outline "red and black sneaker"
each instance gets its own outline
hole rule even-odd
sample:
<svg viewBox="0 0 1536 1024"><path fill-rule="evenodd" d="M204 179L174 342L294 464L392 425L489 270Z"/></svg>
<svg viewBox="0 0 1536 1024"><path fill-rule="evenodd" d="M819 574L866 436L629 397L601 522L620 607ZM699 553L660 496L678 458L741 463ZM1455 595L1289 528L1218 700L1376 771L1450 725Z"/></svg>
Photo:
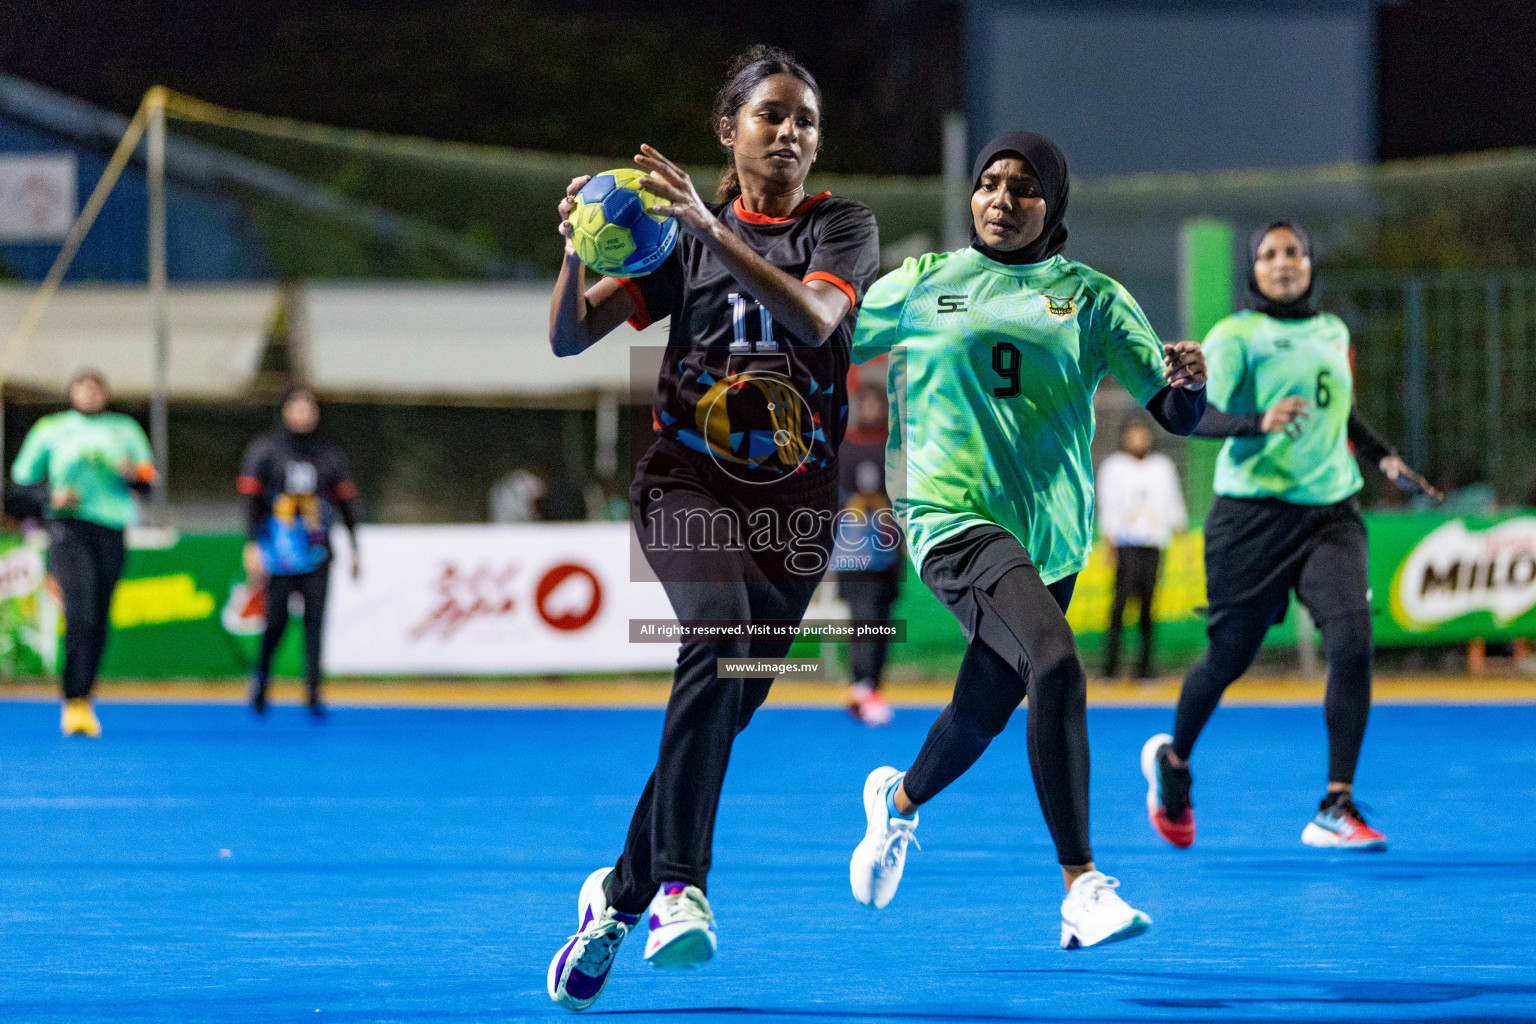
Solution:
<svg viewBox="0 0 1536 1024"><path fill-rule="evenodd" d="M1142 772L1148 783L1147 803L1149 820L1159 835L1169 843L1182 849L1191 846L1195 839L1195 824L1190 795L1192 777L1188 767L1176 768L1168 761L1172 750L1172 737L1167 734L1159 734L1150 738L1143 746L1140 759Z"/></svg>
<svg viewBox="0 0 1536 1024"><path fill-rule="evenodd" d="M1312 821L1305 828L1301 837L1303 844L1318 848L1371 852L1382 852L1388 848L1388 839L1383 833L1367 824L1358 808L1354 805L1350 793L1336 792L1325 797Z"/></svg>

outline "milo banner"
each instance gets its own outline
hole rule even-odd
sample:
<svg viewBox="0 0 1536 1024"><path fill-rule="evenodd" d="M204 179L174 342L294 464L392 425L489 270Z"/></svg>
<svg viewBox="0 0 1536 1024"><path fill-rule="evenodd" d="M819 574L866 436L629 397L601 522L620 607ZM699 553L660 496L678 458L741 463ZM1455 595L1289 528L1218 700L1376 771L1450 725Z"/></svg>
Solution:
<svg viewBox="0 0 1536 1024"><path fill-rule="evenodd" d="M1445 518L1431 515L1374 517L1369 520L1372 578L1377 609L1377 643L1386 646L1457 642L1479 637L1489 639L1536 638L1536 513L1528 510L1503 516Z"/></svg>
<svg viewBox="0 0 1536 1024"><path fill-rule="evenodd" d="M1375 643L1382 647L1457 644L1476 638L1495 640L1536 637L1536 512L1528 509L1495 515L1450 517L1434 513L1367 513ZM1154 606L1158 652L1164 665L1191 660L1205 648L1203 537L1199 530L1178 536L1164 554ZM1084 656L1095 663L1103 648L1113 597L1114 570L1102 543L1079 578L1068 616ZM909 619L907 659L950 661L958 650L958 630L951 618L911 572L895 615ZM1297 617L1293 611L1283 623L1269 630L1267 646L1294 645ZM1134 656L1138 610L1134 600L1126 610L1125 650Z"/></svg>
<svg viewBox="0 0 1536 1024"><path fill-rule="evenodd" d="M332 580L325 657L327 670L346 675L508 675L592 671L666 671L675 657L669 645L629 643L628 620L663 618L671 614L659 584L630 583L627 523L504 526L362 527L364 575L352 581L343 540ZM1536 511L1482 517L1429 514L1368 514L1376 644L1390 647L1536 637ZM112 636L102 673L110 678L238 677L250 671L265 622L265 595L248 589L240 563L241 536L181 535L160 546L134 546L111 607ZM0 536L0 677L33 678L54 672L63 625L56 590L45 573L46 551L40 540ZM1165 667L1187 662L1204 649L1202 538L1198 531L1179 536L1164 556L1155 607L1159 655ZM893 616L907 621L906 642L892 650L893 660L950 671L962 652L962 637L953 619L911 573ZM1113 593L1113 569L1100 549L1080 576L1069 616L1085 657L1097 668ZM280 646L275 671L296 676L303 665L297 622ZM1294 644L1294 614L1269 634L1271 645ZM1135 643L1135 604L1127 610L1127 645ZM816 644L799 644L795 654L814 655Z"/></svg>

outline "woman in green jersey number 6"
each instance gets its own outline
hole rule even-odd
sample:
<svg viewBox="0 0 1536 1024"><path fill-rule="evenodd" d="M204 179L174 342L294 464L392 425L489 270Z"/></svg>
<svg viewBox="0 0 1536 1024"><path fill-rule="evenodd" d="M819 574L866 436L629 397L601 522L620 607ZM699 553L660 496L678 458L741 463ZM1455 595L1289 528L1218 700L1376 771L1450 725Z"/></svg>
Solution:
<svg viewBox="0 0 1536 1024"><path fill-rule="evenodd" d="M44 489L50 537L49 568L62 592L65 622L64 662L61 674L64 699L61 728L65 735L100 736L101 728L91 705L91 694L108 635L108 610L125 558L124 530L136 521L137 510L132 491L147 492L155 476L149 443L140 425L129 416L105 411L108 394L104 378L95 370L80 370L68 385L71 409L42 417L27 434L12 469L12 481L19 486Z"/></svg>
<svg viewBox="0 0 1536 1024"><path fill-rule="evenodd" d="M1317 311L1308 237L1293 221L1275 221L1254 233L1249 248L1248 308L1214 325L1203 343L1211 369L1210 405L1196 433L1228 438L1219 457L1214 486L1217 496L1205 526L1205 565L1209 610L1209 649L1184 680L1173 733L1153 736L1142 748L1142 770L1148 782L1148 815L1159 834L1176 846L1188 847L1195 839L1188 761L1196 741L1228 685L1249 668L1269 627L1283 619L1293 590L1320 628L1329 661L1324 711L1329 739L1329 784L1316 814L1301 834L1303 843L1322 848L1385 850L1387 837L1367 824L1351 800L1353 778L1371 706L1372 622L1365 527L1355 495L1364 485L1351 445L1403 489L1438 494L1353 412L1349 330L1338 317Z"/></svg>
<svg viewBox="0 0 1536 1024"><path fill-rule="evenodd" d="M1028 693L1027 745L1037 793L1069 891L1061 907L1063 947L1090 946L1142 933L1151 920L1115 895L1116 882L1096 870L1089 844L1086 678L1065 613L1076 575L1086 564L1093 538L1092 395L1105 373L1113 373L1164 427L1180 435L1191 432L1204 410L1205 364L1197 344L1162 345L1129 293L1109 278L1062 256L1069 177L1064 157L1050 141L1030 133L1009 133L984 148L973 172L973 244L965 249L912 259L869 289L855 330L854 359L861 362L888 352L892 432L888 444L888 489L923 580L959 619L970 641L950 703L943 711L910 769L876 768L863 787L868 830L849 863L855 898L881 908L894 896L917 821L917 809L973 765Z"/></svg>

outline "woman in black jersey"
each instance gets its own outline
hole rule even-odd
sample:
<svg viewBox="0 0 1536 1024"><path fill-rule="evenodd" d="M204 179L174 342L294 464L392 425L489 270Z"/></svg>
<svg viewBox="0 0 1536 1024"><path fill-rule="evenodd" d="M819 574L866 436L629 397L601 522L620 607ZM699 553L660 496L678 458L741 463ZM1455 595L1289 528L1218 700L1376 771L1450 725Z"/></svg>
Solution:
<svg viewBox="0 0 1536 1024"><path fill-rule="evenodd" d="M243 458L237 488L247 499L247 542L244 553L246 572L253 584L265 584L266 624L252 681L251 704L256 714L266 714L271 663L288 624L290 595L302 596L308 709L315 719L325 717L321 696L322 635L332 556L330 533L338 518L349 534L352 578L360 577L355 511L356 487L341 449L315 435L321 417L317 397L307 387L295 386L285 394L278 424L252 441Z"/></svg>
<svg viewBox="0 0 1536 1024"><path fill-rule="evenodd" d="M838 492L836 451L846 426L849 349L858 302L878 271L878 240L873 215L856 202L806 191L805 182L820 143L821 98L813 76L783 51L758 46L739 59L718 100L716 132L732 159L713 204L704 203L687 174L649 145L634 160L650 174L644 187L667 201L658 212L678 218L682 233L675 252L648 277L587 283L584 266L569 245L551 303L550 340L556 355L576 355L626 321L638 328L671 316L670 333L653 407L656 440L637 466L631 489L632 517L644 551L681 621L722 624L720 639L682 642L655 769L639 800L619 862L589 875L578 899L578 931L557 951L548 971L549 996L567 1009L584 1009L599 997L619 945L650 906L646 959L655 966L688 966L711 958L717 941L705 890L715 815L732 742L766 696L772 679L719 678L719 657L781 658L791 646L787 636L748 640L745 624L797 624L829 562ZM571 199L589 179L577 178L560 205L561 233L568 236Z"/></svg>

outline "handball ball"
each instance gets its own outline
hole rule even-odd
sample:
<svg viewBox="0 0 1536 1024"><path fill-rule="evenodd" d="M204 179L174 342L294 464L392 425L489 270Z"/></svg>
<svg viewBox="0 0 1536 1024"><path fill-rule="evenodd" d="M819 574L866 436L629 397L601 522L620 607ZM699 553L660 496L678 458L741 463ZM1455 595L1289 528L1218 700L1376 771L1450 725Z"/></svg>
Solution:
<svg viewBox="0 0 1536 1024"><path fill-rule="evenodd" d="M572 242L582 261L595 272L610 277L637 277L650 273L666 259L675 246L679 229L675 219L651 212L653 207L665 201L639 187L646 174L634 169L617 169L594 176L580 191L569 219L573 229Z"/></svg>

